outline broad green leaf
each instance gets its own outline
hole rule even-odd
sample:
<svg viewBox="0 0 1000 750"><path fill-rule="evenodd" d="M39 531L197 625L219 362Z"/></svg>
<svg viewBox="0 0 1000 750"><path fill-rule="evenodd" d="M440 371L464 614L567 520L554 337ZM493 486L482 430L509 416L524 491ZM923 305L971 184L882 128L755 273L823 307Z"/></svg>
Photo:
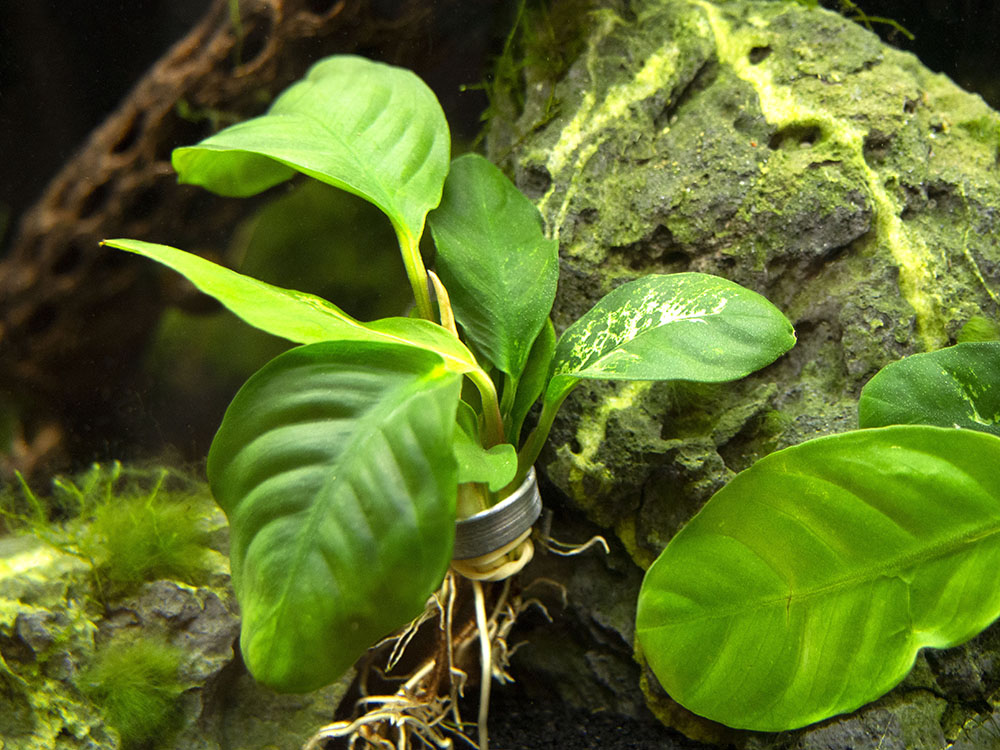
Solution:
<svg viewBox="0 0 1000 750"><path fill-rule="evenodd" d="M454 440L455 455L458 463L458 483L482 483L487 485L492 492L497 492L507 486L515 477L517 466L517 458L514 446L510 444L500 444L488 449L483 448L479 438L478 418L473 408L464 402L460 402Z"/></svg>
<svg viewBox="0 0 1000 750"><path fill-rule="evenodd" d="M409 347L359 342L327 342L296 348L277 357L252 377L235 397L212 444L207 466L212 492L230 520L233 582L242 613L241 649L249 669L258 680L280 691L305 692L332 682L374 643L421 612L449 565L454 532L457 473L452 444L461 377L447 370L437 355Z"/></svg>
<svg viewBox="0 0 1000 750"><path fill-rule="evenodd" d="M474 357L457 338L441 327L425 320L399 317L382 319L368 324L356 321L330 302L316 296L271 285L241 274L190 253L168 246L128 239L105 240L102 244L138 254L157 261L181 274L201 291L213 297L250 325L273 335L283 337L297 343L311 343L336 340L374 341L392 344L403 344L431 350L441 356L453 372L464 373L477 367Z"/></svg>
<svg viewBox="0 0 1000 750"><path fill-rule="evenodd" d="M532 345L550 313L555 297L558 275L558 242L544 238L539 210L492 163L477 154L467 154L453 161L445 185L441 204L428 218L437 249L436 270L449 292L456 318L468 337L495 367L517 379L521 376Z"/></svg>
<svg viewBox="0 0 1000 750"><path fill-rule="evenodd" d="M557 343L553 364L553 374L545 396L548 403L558 402L580 379L643 380L684 380L700 382L720 382L738 379L774 361L796 343L791 324L777 308L759 294L727 280L698 272L668 275L650 275L625 284L609 293L564 332Z"/></svg>
<svg viewBox="0 0 1000 750"><path fill-rule="evenodd" d="M925 424L973 429L1000 435L1000 341L961 344L929 353L913 355L888 365L877 373L863 388L859 401L859 419L861 427L876 427L894 424Z"/></svg>
<svg viewBox="0 0 1000 750"><path fill-rule="evenodd" d="M355 194L377 205L409 238L420 238L427 212L438 204L450 157L450 138L445 116L433 92L411 71L345 54L327 58L315 64L304 79L292 85L277 98L265 115L231 126L194 146L174 150L172 160L181 182L195 184L227 196L250 196L288 179L297 171Z"/></svg>
<svg viewBox="0 0 1000 750"><path fill-rule="evenodd" d="M542 393L551 363L556 341L554 330L551 320L547 319L533 345L526 367L518 384L514 402L507 420L508 428L508 440L515 444L519 443L520 434L525 418Z"/></svg>
<svg viewBox="0 0 1000 750"><path fill-rule="evenodd" d="M701 511L675 536L646 573L638 601L637 636L643 654L666 691L690 711L734 727L766 731L790 729L853 710L885 693L908 673L920 648L953 646L972 637L1000 615L1000 588L995 577L1000 561L1000 438L978 432L926 426L896 426L819 438L766 456L714 495Z"/></svg>

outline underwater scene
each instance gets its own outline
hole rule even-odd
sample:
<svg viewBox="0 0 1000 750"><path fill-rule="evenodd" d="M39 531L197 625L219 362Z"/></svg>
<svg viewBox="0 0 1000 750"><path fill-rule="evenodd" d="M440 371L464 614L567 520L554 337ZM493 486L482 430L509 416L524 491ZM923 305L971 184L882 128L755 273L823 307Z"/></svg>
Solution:
<svg viewBox="0 0 1000 750"><path fill-rule="evenodd" d="M1000 750L1000 212L1000 6L986 0L153 0L135 3L11 0L0 8L0 750L712 750Z"/></svg>

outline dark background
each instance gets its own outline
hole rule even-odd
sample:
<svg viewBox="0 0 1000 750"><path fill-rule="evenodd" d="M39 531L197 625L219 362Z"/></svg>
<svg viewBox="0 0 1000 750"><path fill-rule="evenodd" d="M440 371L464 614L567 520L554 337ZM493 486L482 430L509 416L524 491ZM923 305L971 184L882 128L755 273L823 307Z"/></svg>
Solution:
<svg viewBox="0 0 1000 750"><path fill-rule="evenodd" d="M46 183L81 144L91 130L100 124L144 73L172 43L184 36L210 5L212 0L0 0L0 237L6 249L17 217L38 198Z"/></svg>

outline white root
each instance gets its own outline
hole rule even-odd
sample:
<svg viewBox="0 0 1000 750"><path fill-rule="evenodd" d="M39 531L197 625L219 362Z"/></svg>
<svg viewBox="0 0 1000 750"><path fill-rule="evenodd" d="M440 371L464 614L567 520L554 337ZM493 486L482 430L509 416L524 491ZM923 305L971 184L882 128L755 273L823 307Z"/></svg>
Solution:
<svg viewBox="0 0 1000 750"><path fill-rule="evenodd" d="M480 700L478 718L478 728L479 750L488 750L488 733L487 728L490 691L492 680L493 656L489 628L487 623L482 585L479 581L472 581L475 600L475 610L477 630L479 635L481 672L480 687Z"/></svg>
<svg viewBox="0 0 1000 750"><path fill-rule="evenodd" d="M489 750L487 724L492 679L505 683L513 680L507 669L515 649L508 648L507 639L520 614L535 605L550 620L546 607L537 599L511 595L511 577L521 571L533 557L534 548L529 531L502 548L480 558L453 562L439 590L430 598L423 613L400 632L382 641L377 647L392 645L384 671L369 661L360 668L358 684L362 694L356 704L361 716L320 727L304 746L302 750L318 750L327 739L347 738L350 750L369 748L380 750L414 750L418 748L452 750L457 740L479 750ZM393 695L368 695L369 672L383 676L397 666L421 627L436 617L440 633L438 649L408 674ZM466 733L458 706L468 674L457 665L467 663L469 649L478 642L481 671L476 743ZM462 577L472 582L474 622L460 623L456 633L455 609L459 583ZM577 555L600 544L608 552L607 542L599 535L578 546L559 543L546 534L539 539L544 548L560 556ZM504 583L488 616L484 583L500 582ZM565 589L552 581L537 581L553 583L565 598Z"/></svg>

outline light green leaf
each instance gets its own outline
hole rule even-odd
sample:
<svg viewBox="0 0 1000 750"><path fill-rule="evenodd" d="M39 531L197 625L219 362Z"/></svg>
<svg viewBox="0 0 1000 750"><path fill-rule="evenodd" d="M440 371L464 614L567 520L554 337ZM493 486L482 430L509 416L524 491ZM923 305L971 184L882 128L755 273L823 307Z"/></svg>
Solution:
<svg viewBox="0 0 1000 750"><path fill-rule="evenodd" d="M698 273L682 273L669 275L651 275L629 282L610 292L562 334L557 344L553 362L553 374L545 396L548 403L558 402L581 379L662 380L684 380L700 382L720 382L738 379L768 364L795 345L793 326L775 306L757 293L722 278Z"/></svg>
<svg viewBox="0 0 1000 750"><path fill-rule="evenodd" d="M305 692L332 682L375 642L419 614L447 570L453 545L457 475L452 443L461 377L447 370L438 356L415 348L362 342L328 342L300 347L280 355L252 377L234 399L213 442L207 463L211 489L230 521L233 582L242 613L241 648L254 678L280 691Z"/></svg>
<svg viewBox="0 0 1000 750"><path fill-rule="evenodd" d="M370 334L368 339L414 346L432 351L443 359L448 370L463 374L479 368L474 356L457 337L439 325L417 318L390 317L363 324L363 328Z"/></svg>
<svg viewBox="0 0 1000 750"><path fill-rule="evenodd" d="M928 353L913 355L888 365L877 373L863 388L859 401L859 419L861 427L876 427L894 424L925 424L973 429L1000 435L1000 342L966 343Z"/></svg>
<svg viewBox="0 0 1000 750"><path fill-rule="evenodd" d="M497 492L507 486L514 478L517 467L517 458L514 446L509 444L499 444L487 450L481 444L477 415L473 408L463 401L459 405L454 441L455 454L458 464L458 483L479 483L486 484L491 492Z"/></svg>
<svg viewBox="0 0 1000 750"><path fill-rule="evenodd" d="M200 290L216 299L247 323L270 334L301 343L337 340L374 341L392 344L403 344L431 350L443 358L450 370L460 373L468 372L478 366L473 355L457 338L441 327L425 320L399 317L382 319L369 324L356 321L330 302L316 296L271 285L241 274L190 253L168 246L128 239L105 240L102 244L138 254L157 261L181 274Z"/></svg>
<svg viewBox="0 0 1000 750"><path fill-rule="evenodd" d="M304 79L292 85L277 98L265 115L231 126L196 145L174 150L172 160L181 182L200 185L220 194L231 196L250 196L284 181L298 171L362 197L382 209L399 232L412 239L421 237L426 213L438 204L450 157L450 138L445 116L433 92L411 71L345 54L327 58L315 64Z"/></svg>
<svg viewBox="0 0 1000 750"><path fill-rule="evenodd" d="M532 345L550 313L555 297L558 275L558 242L544 238L539 211L492 163L477 154L467 154L453 161L445 185L441 204L428 218L437 249L436 269L448 290L457 320L472 343L499 369L517 379L521 376Z"/></svg>
<svg viewBox="0 0 1000 750"><path fill-rule="evenodd" d="M102 244L152 259L183 275L199 290L215 298L247 323L263 331L300 343L309 343L343 337L348 338L357 337L357 331L363 327L333 304L316 296L274 286L239 273L195 255L169 246L128 239L103 240Z"/></svg>
<svg viewBox="0 0 1000 750"><path fill-rule="evenodd" d="M1000 560L1000 438L978 432L923 426L897 426L820 438L768 455L722 488L672 540L646 573L637 605L637 637L645 658L670 696L697 714L738 728L769 731L790 729L855 709L885 693L906 675L921 647L945 648L968 640L1000 615L1000 588L995 579Z"/></svg>

